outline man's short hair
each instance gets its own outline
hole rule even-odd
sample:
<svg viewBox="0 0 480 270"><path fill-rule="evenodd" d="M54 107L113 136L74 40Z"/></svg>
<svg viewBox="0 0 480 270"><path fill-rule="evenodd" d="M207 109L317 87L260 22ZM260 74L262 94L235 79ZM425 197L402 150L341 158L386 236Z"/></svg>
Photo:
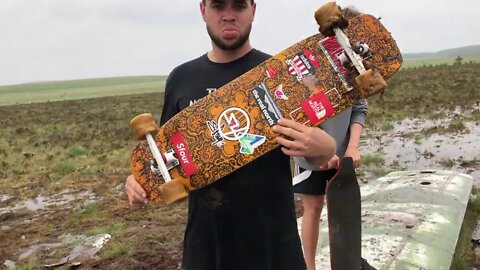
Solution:
<svg viewBox="0 0 480 270"><path fill-rule="evenodd" d="M206 0L202 0L203 4L206 4ZM252 0L250 1L252 5L254 4L254 0Z"/></svg>

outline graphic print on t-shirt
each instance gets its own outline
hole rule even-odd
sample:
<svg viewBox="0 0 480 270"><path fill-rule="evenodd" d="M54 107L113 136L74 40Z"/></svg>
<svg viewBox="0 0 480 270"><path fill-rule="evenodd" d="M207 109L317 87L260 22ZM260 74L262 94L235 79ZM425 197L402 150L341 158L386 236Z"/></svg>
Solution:
<svg viewBox="0 0 480 270"><path fill-rule="evenodd" d="M207 95L208 95L216 91L218 89L216 88L206 88ZM189 106L191 106L197 102L198 102L199 99L194 99L189 101Z"/></svg>

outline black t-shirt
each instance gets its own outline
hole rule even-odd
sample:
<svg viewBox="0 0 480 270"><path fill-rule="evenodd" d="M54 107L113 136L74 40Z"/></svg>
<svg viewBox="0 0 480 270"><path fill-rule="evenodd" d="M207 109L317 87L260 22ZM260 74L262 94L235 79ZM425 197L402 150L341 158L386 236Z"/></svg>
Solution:
<svg viewBox="0 0 480 270"><path fill-rule="evenodd" d="M275 149L224 178L206 187L193 191L189 195L189 204L188 221L184 241L184 255L183 262L185 270L233 270L237 269L262 270L288 270L305 269L295 215L289 158L278 149ZM181 65L172 71L166 83L165 100L161 120L162 124L186 107L249 70L271 56L257 50L253 50L241 58L229 63L215 63L209 60L206 54L196 59Z"/></svg>

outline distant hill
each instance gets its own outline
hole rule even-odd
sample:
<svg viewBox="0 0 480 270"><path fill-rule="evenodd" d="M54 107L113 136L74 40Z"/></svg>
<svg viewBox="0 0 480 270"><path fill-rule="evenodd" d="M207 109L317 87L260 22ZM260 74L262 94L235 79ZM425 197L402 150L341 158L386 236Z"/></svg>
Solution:
<svg viewBox="0 0 480 270"><path fill-rule="evenodd" d="M432 59L439 58L444 58L462 56L462 57L469 56L480 56L480 45L474 45L470 46L460 47L456 48L443 50L437 52L427 53L402 53L404 59L411 59L428 58Z"/></svg>
<svg viewBox="0 0 480 270"><path fill-rule="evenodd" d="M147 93L160 93L164 91L167 76L159 75L157 76L138 76L122 77L100 78L43 82L0 86L0 106L7 105L28 103L79 99L110 96L114 96Z"/></svg>

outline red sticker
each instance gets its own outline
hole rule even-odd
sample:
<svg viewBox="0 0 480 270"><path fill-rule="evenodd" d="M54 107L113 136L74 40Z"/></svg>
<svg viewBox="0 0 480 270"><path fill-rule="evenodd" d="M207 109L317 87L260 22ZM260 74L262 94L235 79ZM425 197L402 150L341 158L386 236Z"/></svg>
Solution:
<svg viewBox="0 0 480 270"><path fill-rule="evenodd" d="M187 146L181 133L175 133L171 138L171 142L172 144L177 157L185 173L186 178L187 177L195 173L196 172L196 168L190 153L188 150Z"/></svg>
<svg viewBox="0 0 480 270"><path fill-rule="evenodd" d="M317 69L319 68L319 60L313 51L312 51L308 49L304 49L304 53L307 58L312 65Z"/></svg>
<svg viewBox="0 0 480 270"><path fill-rule="evenodd" d="M312 125L316 125L326 119L334 113L334 109L324 93L323 92L319 92L308 99L302 102L301 106L305 112Z"/></svg>
<svg viewBox="0 0 480 270"><path fill-rule="evenodd" d="M270 78L272 78L276 76L277 74L277 70L273 67L269 67L266 71L267 76Z"/></svg>

